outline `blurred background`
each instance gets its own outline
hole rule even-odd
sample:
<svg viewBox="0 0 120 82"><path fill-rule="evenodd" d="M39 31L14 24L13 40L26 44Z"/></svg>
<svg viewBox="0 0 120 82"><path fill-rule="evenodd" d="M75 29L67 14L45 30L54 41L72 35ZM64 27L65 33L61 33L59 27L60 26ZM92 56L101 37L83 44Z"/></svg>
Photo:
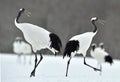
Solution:
<svg viewBox="0 0 120 82"><path fill-rule="evenodd" d="M98 23L97 24L99 30L97 34L94 38L93 42L98 43L103 42L105 45L106 50L108 51L113 58L120 59L120 13L120 0L0 0L0 52L3 53L13 53L13 46L12 46L14 39L18 36L22 36L23 38L22 32L16 28L14 24L14 20L20 8L24 8L31 12L31 17L27 17L27 16L23 14L20 19L21 22L28 22L42 27L48 30L49 31L56 33L61 39L63 44L63 50L67 41L73 36L77 34L80 34L88 31L92 31L93 29L93 27L90 21L91 17L95 16L106 21L105 25L102 25ZM89 52L88 55L89 57Z"/></svg>

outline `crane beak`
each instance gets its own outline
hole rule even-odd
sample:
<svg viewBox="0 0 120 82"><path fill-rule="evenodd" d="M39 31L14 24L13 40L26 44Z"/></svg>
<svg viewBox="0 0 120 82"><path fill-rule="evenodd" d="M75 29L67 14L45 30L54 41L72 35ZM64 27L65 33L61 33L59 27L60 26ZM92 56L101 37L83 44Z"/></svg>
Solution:
<svg viewBox="0 0 120 82"><path fill-rule="evenodd" d="M29 18L31 16L31 12L30 12L26 10L25 9L25 13Z"/></svg>
<svg viewBox="0 0 120 82"><path fill-rule="evenodd" d="M98 22L103 25L107 22L106 21L101 19L98 19Z"/></svg>

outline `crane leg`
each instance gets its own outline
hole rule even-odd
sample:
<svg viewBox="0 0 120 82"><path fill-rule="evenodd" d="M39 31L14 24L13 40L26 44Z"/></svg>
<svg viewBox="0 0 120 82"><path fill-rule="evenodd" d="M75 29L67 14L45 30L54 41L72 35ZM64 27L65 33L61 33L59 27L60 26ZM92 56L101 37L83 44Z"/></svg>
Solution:
<svg viewBox="0 0 120 82"><path fill-rule="evenodd" d="M30 54L29 61L30 66L31 64L32 54Z"/></svg>
<svg viewBox="0 0 120 82"><path fill-rule="evenodd" d="M86 63L85 56L84 58L84 64L89 67L94 69L96 71L101 71L101 69L96 68Z"/></svg>
<svg viewBox="0 0 120 82"><path fill-rule="evenodd" d="M26 63L26 54L22 54L24 55L24 66Z"/></svg>
<svg viewBox="0 0 120 82"><path fill-rule="evenodd" d="M102 74L102 65L100 63L100 71L101 69L100 74L101 76Z"/></svg>
<svg viewBox="0 0 120 82"><path fill-rule="evenodd" d="M18 54L17 61L20 65L21 63L21 55L23 54Z"/></svg>
<svg viewBox="0 0 120 82"><path fill-rule="evenodd" d="M35 70L36 68L42 60L43 58L42 54L40 52L40 59L36 65Z"/></svg>
<svg viewBox="0 0 120 82"><path fill-rule="evenodd" d="M35 76L35 70L37 63L37 53L35 53L35 62L33 71L31 73L30 77Z"/></svg>
<svg viewBox="0 0 120 82"><path fill-rule="evenodd" d="M37 67L42 60L43 58L42 54L40 52L40 59L37 64L37 55L36 53L35 59L35 63L33 71L31 73L30 77L35 76L35 72Z"/></svg>
<svg viewBox="0 0 120 82"><path fill-rule="evenodd" d="M69 66L71 58L71 56L67 63L66 74L66 76L67 78Z"/></svg>

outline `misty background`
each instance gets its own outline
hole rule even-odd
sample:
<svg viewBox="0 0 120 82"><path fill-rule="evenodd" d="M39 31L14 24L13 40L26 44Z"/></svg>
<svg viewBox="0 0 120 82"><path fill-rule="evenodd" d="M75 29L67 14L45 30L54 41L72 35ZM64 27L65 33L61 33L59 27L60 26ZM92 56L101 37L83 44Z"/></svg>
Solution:
<svg viewBox="0 0 120 82"><path fill-rule="evenodd" d="M72 36L86 32L91 31L94 29L90 21L91 17L97 16L100 19L102 19L106 21L105 25L102 25L98 23L97 22L98 32L95 37L94 36L93 42L98 43L103 42L105 45L106 50L108 51L113 58L120 59L120 13L120 0L0 0L0 52L3 53L13 53L12 48L12 44L14 40L17 36L23 36L21 31L19 29L18 30L14 24L14 20L20 8L24 8L31 12L31 17L27 17L24 13L21 17L20 20L20 22L28 22L42 27L48 30L49 31L56 33L61 39L63 44L63 50L66 43ZM89 52L88 55L89 57Z"/></svg>

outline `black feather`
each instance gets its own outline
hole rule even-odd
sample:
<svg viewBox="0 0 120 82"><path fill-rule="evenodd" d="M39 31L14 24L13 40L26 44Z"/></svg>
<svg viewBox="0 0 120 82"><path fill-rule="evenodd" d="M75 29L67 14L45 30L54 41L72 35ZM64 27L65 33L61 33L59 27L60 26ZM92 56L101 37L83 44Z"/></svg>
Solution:
<svg viewBox="0 0 120 82"><path fill-rule="evenodd" d="M111 64L113 63L113 60L111 56L109 55L107 56L105 56L105 62L107 62Z"/></svg>
<svg viewBox="0 0 120 82"><path fill-rule="evenodd" d="M78 51L79 47L79 41L75 40L70 40L72 41L68 41L65 48L63 56L63 59L66 55L70 57L72 52L77 51Z"/></svg>
<svg viewBox="0 0 120 82"><path fill-rule="evenodd" d="M59 53L61 51L62 43L60 39L56 34L52 33L49 35L51 44L50 47L56 49Z"/></svg>

